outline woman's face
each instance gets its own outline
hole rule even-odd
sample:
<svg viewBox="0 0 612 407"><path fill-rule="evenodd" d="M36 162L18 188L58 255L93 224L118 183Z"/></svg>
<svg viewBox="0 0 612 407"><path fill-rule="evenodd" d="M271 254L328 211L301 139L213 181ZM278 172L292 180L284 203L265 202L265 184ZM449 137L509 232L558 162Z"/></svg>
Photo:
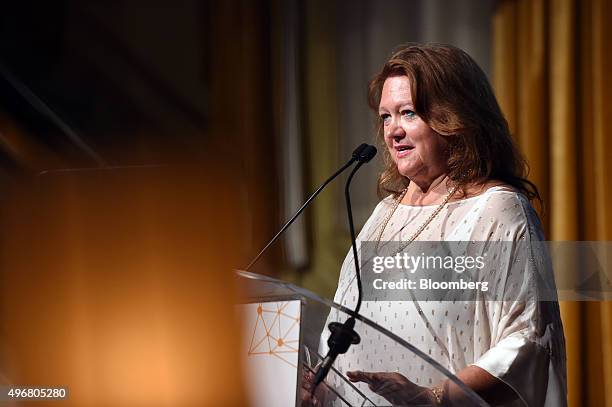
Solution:
<svg viewBox="0 0 612 407"><path fill-rule="evenodd" d="M422 186L428 186L434 179L447 172L447 140L428 126L414 111L414 106L411 95L410 81L407 76L394 76L386 79L383 86L379 108L379 114L383 121L384 139L390 154L397 167L400 174Z"/></svg>

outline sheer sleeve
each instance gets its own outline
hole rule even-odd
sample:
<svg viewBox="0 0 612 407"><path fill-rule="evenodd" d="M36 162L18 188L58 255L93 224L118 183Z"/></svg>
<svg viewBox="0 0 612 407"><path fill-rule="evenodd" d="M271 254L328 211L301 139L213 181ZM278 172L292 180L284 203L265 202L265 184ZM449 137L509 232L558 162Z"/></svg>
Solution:
<svg viewBox="0 0 612 407"><path fill-rule="evenodd" d="M501 380L514 390L525 406L566 406L565 361L564 338L555 291L551 262L544 244L538 219L530 205L517 197L524 216L516 222L512 230L504 232L504 242L491 246L497 261L492 262L495 272L492 279L494 300L486 302L486 318L490 331L490 348L473 363ZM493 240L499 240L493 235Z"/></svg>

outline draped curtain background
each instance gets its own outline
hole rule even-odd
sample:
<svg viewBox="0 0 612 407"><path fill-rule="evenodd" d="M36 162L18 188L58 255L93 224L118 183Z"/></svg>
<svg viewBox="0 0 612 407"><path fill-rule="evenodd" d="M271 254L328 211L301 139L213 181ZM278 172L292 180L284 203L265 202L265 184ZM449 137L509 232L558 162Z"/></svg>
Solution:
<svg viewBox="0 0 612 407"><path fill-rule="evenodd" d="M449 42L469 51L485 69L490 65L493 84L512 131L531 167L530 178L540 189L544 203L541 213L548 240L611 240L612 217L608 212L612 182L607 174L612 142L607 137L610 125L605 119L611 117L610 104L604 100L610 90L611 57L606 53L612 18L610 0L501 0L490 4L491 8L477 20L474 16L480 6L468 2L406 1L383 9L378 2L358 1L359 7L346 7L346 3L315 0L301 5L302 86L305 190L313 190L321 180L334 171L358 140L366 141L372 133L365 104L365 83L395 45L409 41ZM561 302L567 345L569 401L570 406L612 406L612 371L612 303L594 302ZM321 195L309 211L309 264L298 272L290 270L282 276L327 297L333 296L340 263L350 244L344 225L344 211L337 185L332 185L326 193ZM376 200L356 194L355 205L370 209ZM365 191L370 184L364 171L358 180ZM490 48L476 40L492 38ZM562 276L570 281L578 276L578 269L575 276Z"/></svg>
<svg viewBox="0 0 612 407"><path fill-rule="evenodd" d="M548 240L610 240L612 236L612 217L608 211L610 207L612 180L609 176L612 142L609 137L611 109L604 99L611 88L608 73L612 71L612 59L606 47L611 36L612 7L607 0L578 1L574 0L506 0L500 2L494 16L493 73L497 95L514 134L531 167L530 179L540 188L545 204L543 218ZM567 344L569 405L574 406L612 406L612 371L612 304L608 302L566 302L561 307Z"/></svg>

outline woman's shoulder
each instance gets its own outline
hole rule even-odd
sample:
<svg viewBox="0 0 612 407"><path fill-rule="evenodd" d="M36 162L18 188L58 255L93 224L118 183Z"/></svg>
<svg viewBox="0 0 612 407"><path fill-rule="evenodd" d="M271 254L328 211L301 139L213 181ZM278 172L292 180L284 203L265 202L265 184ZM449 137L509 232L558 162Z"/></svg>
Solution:
<svg viewBox="0 0 612 407"><path fill-rule="evenodd" d="M457 200L474 198L495 192L499 192L518 193L516 189L512 185L496 180L488 180L486 181L460 187L451 202L456 199Z"/></svg>
<svg viewBox="0 0 612 407"><path fill-rule="evenodd" d="M529 200L525 196L525 195L512 186L504 183L492 180L478 185L466 187L464 191L457 196L457 200L463 200L467 201L472 200L476 202L484 201L488 203L488 205L497 208L501 206L515 205L520 206L530 206Z"/></svg>
<svg viewBox="0 0 612 407"><path fill-rule="evenodd" d="M528 198L521 192L509 185L496 185L487 188L481 196L487 204L487 208L500 212L507 212L512 213L513 210L527 212L535 211Z"/></svg>
<svg viewBox="0 0 612 407"><path fill-rule="evenodd" d="M390 208L391 208L397 204L397 198L392 195L388 195L380 200L372 212L371 216L374 216L381 212L385 212Z"/></svg>
<svg viewBox="0 0 612 407"><path fill-rule="evenodd" d="M360 237L368 236L369 229L381 223L383 218L387 216L392 209L396 204L396 200L393 195L389 195L379 201L377 205L374 208L364 224L360 233Z"/></svg>
<svg viewBox="0 0 612 407"><path fill-rule="evenodd" d="M525 234L543 236L539 216L529 200L524 194L508 185L496 185L485 190L475 201L478 201L481 215L480 219L495 225L501 230L514 234L521 235Z"/></svg>

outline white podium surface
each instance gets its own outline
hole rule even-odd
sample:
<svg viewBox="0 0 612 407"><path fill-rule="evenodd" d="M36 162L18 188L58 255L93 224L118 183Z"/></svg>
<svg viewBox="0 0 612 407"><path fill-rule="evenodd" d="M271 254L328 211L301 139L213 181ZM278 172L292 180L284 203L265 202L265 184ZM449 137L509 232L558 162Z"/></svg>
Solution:
<svg viewBox="0 0 612 407"><path fill-rule="evenodd" d="M243 338L240 351L244 367L245 381L251 407L284 407L296 405L296 399L299 352L300 346L300 311L301 301L297 300L290 301L276 301L236 305L236 307L243 324Z"/></svg>

